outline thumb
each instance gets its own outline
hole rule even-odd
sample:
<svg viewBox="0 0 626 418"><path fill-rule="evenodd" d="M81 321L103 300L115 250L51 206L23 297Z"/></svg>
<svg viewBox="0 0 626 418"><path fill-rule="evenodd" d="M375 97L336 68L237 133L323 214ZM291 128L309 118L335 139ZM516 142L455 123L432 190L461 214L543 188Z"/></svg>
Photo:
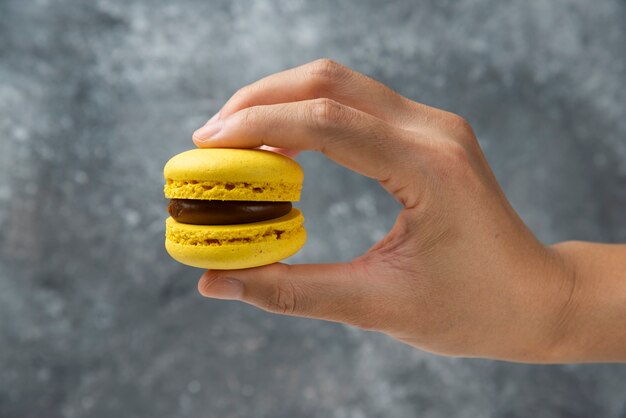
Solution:
<svg viewBox="0 0 626 418"><path fill-rule="evenodd" d="M365 280L361 266L354 263L293 265L278 263L266 266L240 270L210 270L204 273L198 284L199 292L206 297L222 299L239 300L253 305L270 312L298 316L309 317L353 324L365 328L371 328L368 319L371 315L371 307L374 292Z"/></svg>

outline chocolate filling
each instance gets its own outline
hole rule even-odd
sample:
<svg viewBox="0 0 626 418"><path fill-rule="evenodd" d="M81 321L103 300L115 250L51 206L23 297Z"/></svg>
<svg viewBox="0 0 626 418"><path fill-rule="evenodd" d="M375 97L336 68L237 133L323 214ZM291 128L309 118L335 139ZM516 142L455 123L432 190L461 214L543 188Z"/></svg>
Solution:
<svg viewBox="0 0 626 418"><path fill-rule="evenodd" d="M176 221L187 224L206 225L219 225L242 224L262 221L277 218L285 215L291 211L292 206L291 202L238 201L199 200L185 199L171 199L168 206L168 212Z"/></svg>

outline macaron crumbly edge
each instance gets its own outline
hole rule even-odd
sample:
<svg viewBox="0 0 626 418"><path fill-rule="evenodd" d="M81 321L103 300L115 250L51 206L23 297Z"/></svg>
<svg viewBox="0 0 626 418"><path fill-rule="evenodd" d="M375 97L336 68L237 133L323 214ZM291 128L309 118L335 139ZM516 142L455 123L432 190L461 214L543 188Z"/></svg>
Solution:
<svg viewBox="0 0 626 418"><path fill-rule="evenodd" d="M299 201L302 183L276 183L254 182L231 182L166 179L166 183L164 187L165 198L174 199L222 200L247 201Z"/></svg>

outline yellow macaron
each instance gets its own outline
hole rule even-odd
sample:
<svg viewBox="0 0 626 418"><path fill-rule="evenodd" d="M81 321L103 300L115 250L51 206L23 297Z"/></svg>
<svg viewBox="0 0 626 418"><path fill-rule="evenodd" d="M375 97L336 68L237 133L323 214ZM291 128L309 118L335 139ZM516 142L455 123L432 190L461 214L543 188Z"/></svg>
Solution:
<svg viewBox="0 0 626 418"><path fill-rule="evenodd" d="M240 269L270 264L295 254L306 242L303 214L290 203L299 200L303 177L303 170L295 161L283 155L263 150L237 149L195 149L173 156L164 167L165 187L165 197L170 199L170 216L166 222L166 236L165 245L169 254L178 261L191 266L210 269Z"/></svg>

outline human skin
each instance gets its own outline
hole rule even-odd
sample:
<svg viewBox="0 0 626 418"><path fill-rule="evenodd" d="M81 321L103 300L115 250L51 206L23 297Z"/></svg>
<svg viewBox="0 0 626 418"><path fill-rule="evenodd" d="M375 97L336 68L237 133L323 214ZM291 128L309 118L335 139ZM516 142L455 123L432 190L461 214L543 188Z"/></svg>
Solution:
<svg viewBox="0 0 626 418"><path fill-rule="evenodd" d="M538 241L509 204L486 160L470 125L457 115L411 101L374 80L325 58L287 71L271 75L239 90L208 123L192 135L196 146L246 148L268 146L289 153L308 150L321 152L334 161L365 176L376 179L403 207L391 232L363 255L349 262L330 264L287 265L282 263L236 271L206 271L198 283L199 292L206 297L239 300L272 312L340 322L383 333L418 348L443 355L486 358L535 363L626 361L626 245L615 245L569 242L547 246Z"/></svg>

